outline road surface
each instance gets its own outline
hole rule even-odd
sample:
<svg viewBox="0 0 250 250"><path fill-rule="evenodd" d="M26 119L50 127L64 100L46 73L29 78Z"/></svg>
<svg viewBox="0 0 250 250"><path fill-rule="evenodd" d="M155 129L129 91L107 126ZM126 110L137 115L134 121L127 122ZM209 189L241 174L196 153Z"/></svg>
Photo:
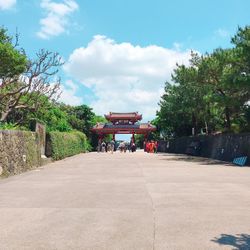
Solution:
<svg viewBox="0 0 250 250"><path fill-rule="evenodd" d="M129 153L117 153L112 154L102 153L94 153L82 154L59 161L20 175L0 180L0 250L73 249L96 249L119 250L134 249L153 250L169 249L173 250L222 249L250 249L250 167L236 167L211 161L178 155L158 154L148 154L143 152Z"/></svg>

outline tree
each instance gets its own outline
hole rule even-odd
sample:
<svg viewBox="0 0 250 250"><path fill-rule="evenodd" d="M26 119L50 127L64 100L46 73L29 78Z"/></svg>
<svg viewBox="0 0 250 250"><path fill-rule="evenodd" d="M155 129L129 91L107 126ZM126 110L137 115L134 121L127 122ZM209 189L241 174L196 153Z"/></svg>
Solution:
<svg viewBox="0 0 250 250"><path fill-rule="evenodd" d="M165 92L160 101L160 109L157 114L158 119L155 121L161 132L161 136L165 137L189 135L192 133L192 129L193 127L196 134L202 129L205 128L207 132L211 130L213 126L211 120L211 113L209 105L205 98L209 91L209 86L200 86L198 79L198 68L195 64L197 61L197 55L193 53L191 61L191 66L187 67L183 65L177 65L177 67L174 71L172 77L172 83L166 83L165 88Z"/></svg>
<svg viewBox="0 0 250 250"><path fill-rule="evenodd" d="M11 112L8 117L7 122L11 124L17 124L28 129L30 129L35 121L37 121L46 124L46 130L49 131L54 131L67 132L73 130L69 122L69 118L67 113L63 110L61 108L60 104L53 102L51 102L47 96L44 95L39 97L39 102L44 104L38 108L35 112L30 112L30 110L26 109L17 109Z"/></svg>
<svg viewBox="0 0 250 250"><path fill-rule="evenodd" d="M23 50L21 49L18 50L18 37L16 34L16 39L17 40L13 41L13 38L7 35L7 30L3 28L0 28L0 77L1 81L6 81L11 79L16 82L16 77L23 73L26 69L27 63L27 59L25 54Z"/></svg>
<svg viewBox="0 0 250 250"><path fill-rule="evenodd" d="M249 105L250 95L250 26L245 26L247 27L241 28L239 27L237 32L235 36L232 38L232 42L235 46L235 50L234 48L235 54L234 69L234 73L232 79L233 82L237 82L240 88L240 98L244 104L244 110L248 109Z"/></svg>
<svg viewBox="0 0 250 250"><path fill-rule="evenodd" d="M73 129L79 130L85 133L87 137L90 137L90 130L95 124L95 114L92 110L92 108L91 108L86 105L74 106L74 107L69 105L61 104L61 109L65 111L68 115L69 122L71 125Z"/></svg>
<svg viewBox="0 0 250 250"><path fill-rule="evenodd" d="M222 132L231 131L237 132L244 131L249 131L250 78L250 25L243 28L238 28L236 35L232 38L232 42L235 47L228 49L223 49L219 48L210 53L202 55L191 53L191 58L189 66L180 65L174 70L171 83L166 83L165 92L160 101L160 109L157 113L158 118L156 121L158 126L165 137L191 135L191 128L195 128L197 132L205 127L207 132L222 131Z"/></svg>
<svg viewBox="0 0 250 250"><path fill-rule="evenodd" d="M5 122L10 113L16 110L24 109L26 110L35 111L44 104L40 102L42 95L47 96L50 100L57 99L59 94L60 79L55 79L55 75L58 73L58 69L63 63L58 53L54 53L41 49L36 55L36 59L32 60L27 60L26 56L15 48L16 45L12 43L12 39L6 35L6 30L1 30L0 35L0 61L6 62L5 66L0 67L1 72L0 79L0 109L1 113L0 118L0 122ZM51 84L52 80L54 84Z"/></svg>

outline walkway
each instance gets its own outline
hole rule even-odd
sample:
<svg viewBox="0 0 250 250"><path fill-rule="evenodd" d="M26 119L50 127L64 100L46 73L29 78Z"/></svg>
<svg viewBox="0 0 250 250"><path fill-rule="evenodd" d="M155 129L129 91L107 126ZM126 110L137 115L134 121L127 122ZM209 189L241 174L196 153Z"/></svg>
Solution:
<svg viewBox="0 0 250 250"><path fill-rule="evenodd" d="M0 180L0 250L20 250L79 249L136 250L169 249L174 250L213 249L250 249L250 168L242 168L216 164L183 156L177 156L160 154L156 155L139 152L133 154L120 154L92 153L75 156L11 178Z"/></svg>

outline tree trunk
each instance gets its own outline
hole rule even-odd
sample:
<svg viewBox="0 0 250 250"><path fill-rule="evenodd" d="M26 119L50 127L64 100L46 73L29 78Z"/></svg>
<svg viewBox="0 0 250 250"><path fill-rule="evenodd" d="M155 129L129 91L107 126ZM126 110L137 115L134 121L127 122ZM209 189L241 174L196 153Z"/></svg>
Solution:
<svg viewBox="0 0 250 250"><path fill-rule="evenodd" d="M7 118L10 111L11 110L6 110L8 111L2 111L1 115L0 122L5 122Z"/></svg>

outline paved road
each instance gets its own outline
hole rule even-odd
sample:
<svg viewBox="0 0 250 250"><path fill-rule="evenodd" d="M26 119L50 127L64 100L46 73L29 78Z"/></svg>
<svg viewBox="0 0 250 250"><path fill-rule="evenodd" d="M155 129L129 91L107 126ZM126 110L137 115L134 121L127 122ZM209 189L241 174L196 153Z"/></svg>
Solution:
<svg viewBox="0 0 250 250"><path fill-rule="evenodd" d="M178 156L162 154L155 155L138 152L134 154L120 154L92 153L75 156L11 178L0 180L0 249L32 250L41 249L95 249L120 250L133 249L137 250L158 249L184 250L211 249L250 249L250 168L244 168L221 165L203 160L191 159L184 156Z"/></svg>

